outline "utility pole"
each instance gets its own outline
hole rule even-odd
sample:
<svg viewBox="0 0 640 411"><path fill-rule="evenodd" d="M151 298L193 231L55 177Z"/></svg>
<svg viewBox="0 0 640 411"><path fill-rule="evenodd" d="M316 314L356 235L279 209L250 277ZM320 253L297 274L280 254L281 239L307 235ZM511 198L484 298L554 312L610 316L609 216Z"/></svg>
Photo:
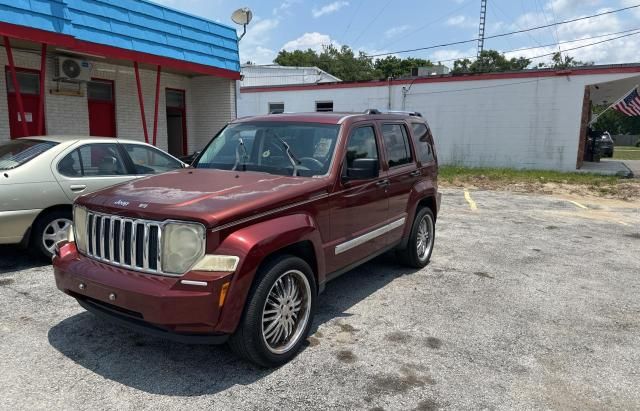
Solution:
<svg viewBox="0 0 640 411"><path fill-rule="evenodd" d="M480 19L479 25L478 46L477 57L479 58L483 50L484 45L485 29L486 12L487 6L487 0L481 0Z"/></svg>

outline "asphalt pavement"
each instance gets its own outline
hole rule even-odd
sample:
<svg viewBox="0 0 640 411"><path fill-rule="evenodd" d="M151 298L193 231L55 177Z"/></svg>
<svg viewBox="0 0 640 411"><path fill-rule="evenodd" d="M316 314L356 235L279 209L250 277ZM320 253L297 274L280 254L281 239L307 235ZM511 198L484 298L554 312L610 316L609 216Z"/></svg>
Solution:
<svg viewBox="0 0 640 411"><path fill-rule="evenodd" d="M55 288L51 267L14 247L0 246L0 409L249 409L287 410L314 409L428 410L433 409L640 409L640 203L479 191L445 190L432 261L425 269L417 271L400 266L387 254L330 282L320 300L312 334L300 355L280 369L262 370L238 359L225 347L183 345L129 332L95 318Z"/></svg>

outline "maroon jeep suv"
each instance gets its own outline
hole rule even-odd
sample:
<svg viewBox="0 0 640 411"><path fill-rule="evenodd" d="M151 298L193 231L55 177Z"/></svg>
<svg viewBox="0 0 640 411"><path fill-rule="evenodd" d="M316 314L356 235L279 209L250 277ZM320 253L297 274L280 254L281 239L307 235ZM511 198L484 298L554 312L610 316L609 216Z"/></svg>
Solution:
<svg viewBox="0 0 640 411"><path fill-rule="evenodd" d="M430 127L418 113L387 114L371 111L365 114L337 113L279 114L239 119L226 126L198 156L193 167L120 184L79 198L74 205L74 230L69 239L58 244L53 262L57 287L74 298L89 311L130 328L184 342L205 343L228 343L238 354L262 366L276 366L289 360L299 351L311 328L317 297L329 280L386 251L395 250L398 257L409 266L420 268L428 264L434 244L434 230L440 199L437 189L437 159Z"/></svg>

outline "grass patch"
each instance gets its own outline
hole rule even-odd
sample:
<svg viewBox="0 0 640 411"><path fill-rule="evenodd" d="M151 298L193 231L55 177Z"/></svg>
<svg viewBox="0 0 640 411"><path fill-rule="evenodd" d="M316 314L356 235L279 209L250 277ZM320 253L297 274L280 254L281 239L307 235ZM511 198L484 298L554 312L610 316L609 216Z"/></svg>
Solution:
<svg viewBox="0 0 640 411"><path fill-rule="evenodd" d="M626 146L615 146L614 149L614 154L613 158L621 160L640 160L640 147Z"/></svg>
<svg viewBox="0 0 640 411"><path fill-rule="evenodd" d="M587 173L549 171L545 170L519 170L499 168L470 168L454 166L441 166L439 169L439 179L449 183L464 182L475 183L481 181L509 184L528 183L528 184L541 183L577 184L595 186L616 184L620 178L613 176L605 176Z"/></svg>

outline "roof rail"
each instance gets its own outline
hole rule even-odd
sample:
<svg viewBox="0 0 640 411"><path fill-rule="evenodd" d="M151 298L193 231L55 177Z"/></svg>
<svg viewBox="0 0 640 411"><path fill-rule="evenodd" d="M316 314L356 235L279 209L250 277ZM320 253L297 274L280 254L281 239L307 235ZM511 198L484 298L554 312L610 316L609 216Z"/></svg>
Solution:
<svg viewBox="0 0 640 411"><path fill-rule="evenodd" d="M366 109L364 112L364 114L381 114L381 112L377 109Z"/></svg>
<svg viewBox="0 0 640 411"><path fill-rule="evenodd" d="M368 109L364 111L364 114L392 114L405 115L418 117L422 117L422 113L415 111L390 110L381 111L377 109Z"/></svg>

